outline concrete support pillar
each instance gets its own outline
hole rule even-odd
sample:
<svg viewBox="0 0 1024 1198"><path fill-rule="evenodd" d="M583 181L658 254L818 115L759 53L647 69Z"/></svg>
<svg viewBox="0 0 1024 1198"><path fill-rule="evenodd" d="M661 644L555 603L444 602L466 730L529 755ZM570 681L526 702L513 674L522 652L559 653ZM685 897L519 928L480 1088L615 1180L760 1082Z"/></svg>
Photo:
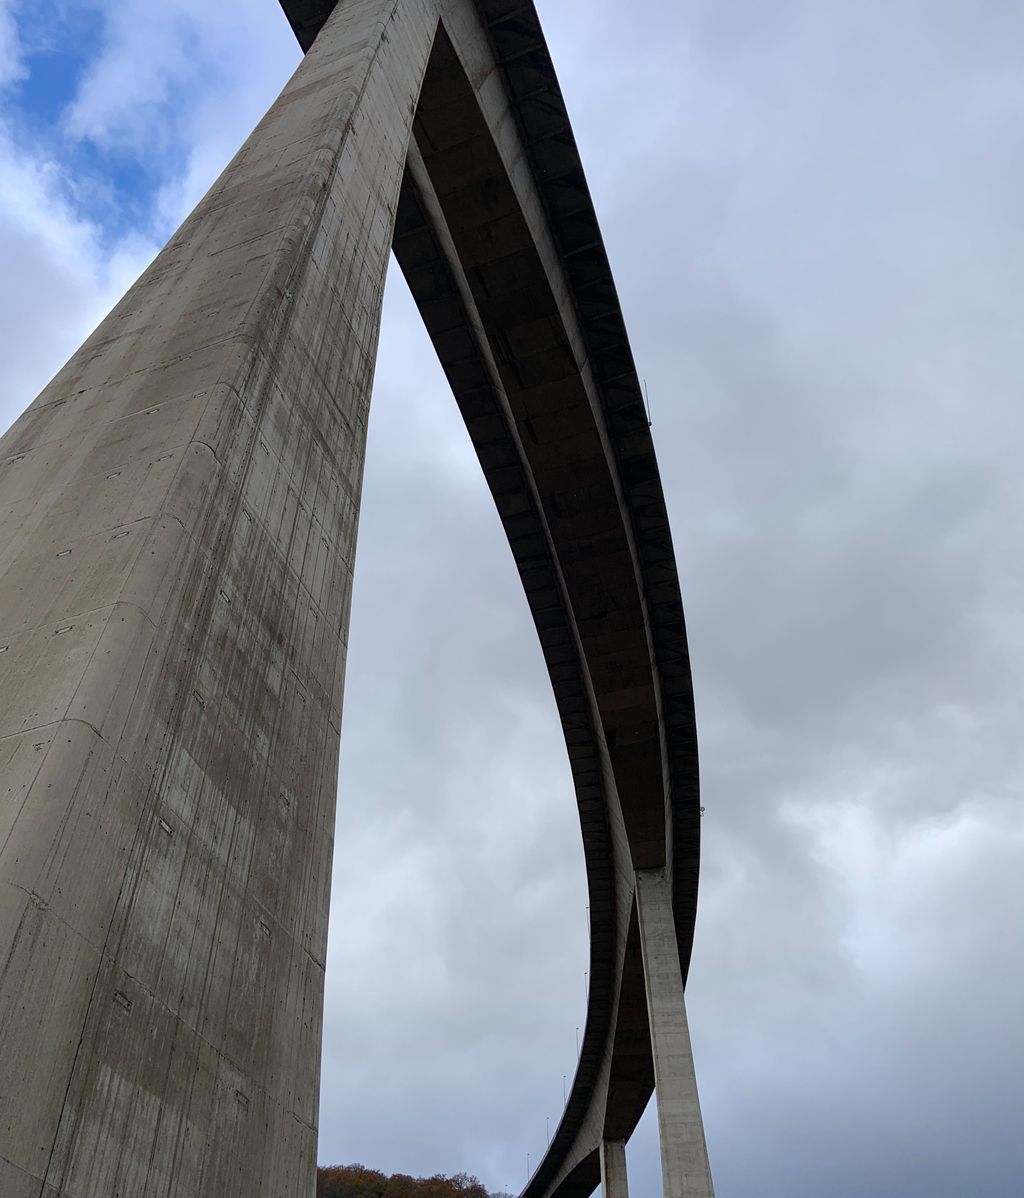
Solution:
<svg viewBox="0 0 1024 1198"><path fill-rule="evenodd" d="M628 1186L624 1140L603 1140L600 1155L602 1198L628 1198Z"/></svg>
<svg viewBox="0 0 1024 1198"><path fill-rule="evenodd" d="M713 1198L713 1188L696 1083L693 1058L685 1010L682 976L671 904L671 888L664 869L649 869L636 871L637 903L654 1065L665 1198Z"/></svg>
<svg viewBox="0 0 1024 1198"><path fill-rule="evenodd" d="M301 1198L314 1190L321 1019L344 659L367 415L392 232L415 107L439 15L439 0L351 0L339 6L275 104L188 220L113 312L0 442L0 1082L0 1195L12 1198L168 1198Z"/></svg>

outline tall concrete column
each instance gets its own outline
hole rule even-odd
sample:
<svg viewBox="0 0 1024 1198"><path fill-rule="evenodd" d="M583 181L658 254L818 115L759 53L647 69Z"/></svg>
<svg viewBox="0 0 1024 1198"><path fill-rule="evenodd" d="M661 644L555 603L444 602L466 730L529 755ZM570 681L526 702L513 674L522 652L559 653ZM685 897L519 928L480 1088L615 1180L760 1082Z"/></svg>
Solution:
<svg viewBox="0 0 1024 1198"><path fill-rule="evenodd" d="M0 1194L7 1198L310 1196L314 1187L322 999L343 672L367 416L384 282L413 112L439 13L435 0L345 0L262 123L144 276L0 442Z"/></svg>
<svg viewBox="0 0 1024 1198"><path fill-rule="evenodd" d="M712 1198L714 1193L700 1107L686 1013L682 979L671 900L671 888L664 869L644 869L636 872L637 905L653 1055L665 1198Z"/></svg>
<svg viewBox="0 0 1024 1198"><path fill-rule="evenodd" d="M628 1198L628 1186L625 1147L625 1140L602 1140L600 1156L602 1198Z"/></svg>

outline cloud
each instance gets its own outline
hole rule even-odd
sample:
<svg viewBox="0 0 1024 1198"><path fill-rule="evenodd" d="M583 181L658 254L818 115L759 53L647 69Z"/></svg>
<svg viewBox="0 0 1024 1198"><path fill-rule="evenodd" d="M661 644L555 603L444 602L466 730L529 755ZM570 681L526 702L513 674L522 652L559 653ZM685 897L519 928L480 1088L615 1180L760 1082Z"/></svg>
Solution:
<svg viewBox="0 0 1024 1198"><path fill-rule="evenodd" d="M24 67L22 60L21 45L14 16L14 0L0 0L0 87L7 86L23 77Z"/></svg>
<svg viewBox="0 0 1024 1198"><path fill-rule="evenodd" d="M234 0L212 7L197 0L175 0L156 6L130 0L114 6L93 1L85 6L94 9L102 24L101 42L65 115L65 126L72 135L139 154L148 154L156 147L181 140L184 133L197 134L211 96L229 100L230 110L221 113L227 127L217 131L206 126L206 136L213 139L233 133L232 109L244 105L247 88L266 95L276 66L298 62L299 51L283 37L288 28L278 5L253 6Z"/></svg>
<svg viewBox="0 0 1024 1198"><path fill-rule="evenodd" d="M717 1176L724 1194L1013 1193L1021 1161L1010 1130L1012 1090L1005 1054L1021 1067L1020 1040L1007 996L1019 988L1024 945L1003 911L1020 908L1022 883L1008 866L1022 834L1020 569L1017 558L1020 343L1008 323L1019 254L1009 210L1022 182L1016 156L1023 77L1004 49L1020 25L1016 13L995 27L958 8L843 6L788 11L754 36L710 43L700 22L678 17L685 79L648 70L630 111L656 110L657 137L633 149L653 165L598 202L618 269L636 352L651 386L654 423L684 581L700 721L705 802L704 885L690 1000ZM965 1134L972 1145L970 1177L960 1155Z"/></svg>
<svg viewBox="0 0 1024 1198"><path fill-rule="evenodd" d="M62 132L72 142L90 143L113 161L140 163L156 182L156 197L147 215L160 238L164 240L185 217L249 133L301 57L279 5L253 5L234 0L212 7L198 0L173 0L157 5L130 0L114 5L95 0L77 0L78 6L96 15L100 40L62 117Z"/></svg>
<svg viewBox="0 0 1024 1198"><path fill-rule="evenodd" d="M0 253L10 285L0 295L0 319L7 334L0 421L7 426L120 296L211 183L276 94L299 55L279 9L269 4L244 15L239 4L218 7L216 13L190 0L153 6L139 3L109 5L74 0L66 10L44 11L27 50L19 38L12 4L0 5L0 81L12 86L0 128ZM32 55L62 46L61 11L68 31L81 34L83 10L95 13L99 37L58 128L47 129L21 99L17 86L35 64ZM127 192L114 173L119 164L134 159L151 168L156 184L152 192ZM82 160L75 147L85 141L97 147L100 156Z"/></svg>
<svg viewBox="0 0 1024 1198"><path fill-rule="evenodd" d="M126 289L158 247L132 230L112 246L105 243L99 228L70 204L61 163L23 148L12 135L9 125L0 121L0 258L4 263L6 283L0 291L0 325L4 330L4 362L0 395L0 425L7 427Z"/></svg>
<svg viewBox="0 0 1024 1198"><path fill-rule="evenodd" d="M1023 1054L1014 1001L1024 982L1021 729L1024 634L1020 548L1023 343L1018 333L1024 72L1018 62L1024 11L992 3L670 3L567 0L540 6L612 259L640 371L650 386L655 436L677 544L695 673L705 802L703 892L688 999L718 1193L761 1198L861 1195L1012 1198L1024 1163L1015 1122ZM514 569L464 430L400 279L389 283L371 427L347 688L321 1106L321 1157L419 1173L465 1169L514 1190L558 1115L584 1003L586 896L569 777L544 669ZM102 36L52 147L27 149L12 109L0 134L0 255L13 282L0 295L6 350L0 381L10 416L26 402L210 182L283 83L298 55L276 5L95 4ZM141 155L158 187L111 238L68 168L67 147L89 144L107 161ZM630 1157L634 1193L658 1192L656 1131L648 1115ZM0 6L0 74L23 60Z"/></svg>
<svg viewBox="0 0 1024 1198"><path fill-rule="evenodd" d="M571 780L550 688L514 565L456 407L401 279L389 283L370 434L349 657L328 971L320 1158L382 1160L391 1168L424 1173L462 1168L486 1178L492 1188L520 1186L528 1150L537 1164L548 1116L553 1129L561 1108L563 1072L571 1080L585 997L587 895Z"/></svg>

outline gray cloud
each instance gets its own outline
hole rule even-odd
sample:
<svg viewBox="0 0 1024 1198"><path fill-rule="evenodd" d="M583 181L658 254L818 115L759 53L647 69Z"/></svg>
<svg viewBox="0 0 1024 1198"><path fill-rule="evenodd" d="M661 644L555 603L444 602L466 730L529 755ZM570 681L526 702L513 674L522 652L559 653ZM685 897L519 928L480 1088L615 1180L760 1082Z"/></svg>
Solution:
<svg viewBox="0 0 1024 1198"><path fill-rule="evenodd" d="M1022 985L1022 706L1021 443L1024 343L1019 334L1023 10L1000 3L785 3L568 0L540 6L608 243L641 374L650 385L656 442L673 518L695 673L706 811L701 913L688 998L716 1179L721 1198L1016 1196L1024 1160L1018 1128L1024 1047L1016 1008ZM518 1187L557 1117L584 1007L586 897L570 782L542 660L490 500L412 304L397 276L390 281L372 418L346 701L321 1112L321 1157L419 1173L468 1169L495 1187ZM273 2L234 28L185 0L172 0L161 19L184 22L221 67L175 118L174 170L150 222L115 262L14 141L0 143L0 245L31 303L0 300L13 352L0 370L12 415L94 320L153 236L182 216L282 84L294 55ZM124 72L138 51L130 20L111 17L110 43L75 111L93 113L89 135L131 128ZM630 1153L634 1193L657 1193L657 1140L648 1117ZM153 77L174 90L192 69L169 53ZM30 220L22 203L30 179L39 185Z"/></svg>

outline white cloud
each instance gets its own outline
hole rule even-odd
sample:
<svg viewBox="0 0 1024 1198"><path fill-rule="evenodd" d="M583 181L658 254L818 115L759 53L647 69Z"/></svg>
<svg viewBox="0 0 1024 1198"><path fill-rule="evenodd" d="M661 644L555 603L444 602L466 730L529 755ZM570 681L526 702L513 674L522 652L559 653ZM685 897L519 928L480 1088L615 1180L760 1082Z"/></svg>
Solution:
<svg viewBox="0 0 1024 1198"><path fill-rule="evenodd" d="M153 218L166 237L195 204L252 129L301 56L279 6L232 0L212 7L203 0L169 0L158 5L132 0L114 5L88 0L102 17L101 43L64 117L64 130L71 138L88 140L108 151L141 159L164 177Z"/></svg>
<svg viewBox="0 0 1024 1198"><path fill-rule="evenodd" d="M233 124L231 109L245 104L246 83L261 94L272 91L274 66L299 60L298 50L281 35L288 29L277 5L254 6L235 0L212 7L199 0L173 0L157 5L130 0L116 5L91 3L102 18L101 43L64 118L70 134L143 155L187 132L199 133L198 121L211 95L227 101L230 108L220 114L228 125ZM217 137L232 130L212 130L207 123L206 136Z"/></svg>
<svg viewBox="0 0 1024 1198"><path fill-rule="evenodd" d="M0 397L0 424L7 426L110 308L215 178L282 85L299 54L277 5L236 4L216 8L194 2L98 4L91 0L73 2L98 11L103 35L59 130L49 139L22 133L13 105L0 128L0 255L7 277L16 281L0 294L0 315L7 345ZM69 148L78 139L88 139L115 155L141 156L154 170L161 183L152 207L115 212L119 198L103 174L85 175L70 167ZM16 80L25 68L10 4L0 6L0 82ZM61 25L47 29L48 44L60 45ZM110 225L105 231L97 222L100 212Z"/></svg>
<svg viewBox="0 0 1024 1198"><path fill-rule="evenodd" d="M105 244L100 230L73 208L67 197L62 165L53 159L36 155L13 139L9 125L0 124L0 261L4 262L5 284L0 291L0 325L4 330L4 359L0 397L0 426L7 427L126 289L158 247L130 229L115 245Z"/></svg>
<svg viewBox="0 0 1024 1198"><path fill-rule="evenodd" d="M14 14L16 0L0 0L0 87L7 86L23 77L24 71L21 46Z"/></svg>
<svg viewBox="0 0 1024 1198"><path fill-rule="evenodd" d="M695 671L706 809L704 884L689 1002L721 1198L899 1193L902 1198L1012 1198L1024 1162L1014 1129L1022 1052L1014 1001L1024 981L1019 927L1024 646L1020 557L1023 344L1018 333L1024 74L1018 61L1023 9L927 2L754 5L745 0L635 6L569 0L541 5L652 405L681 568ZM544 1115L557 1116L583 1002L585 898L567 769L529 617L473 456L408 299L390 287L372 424L348 685L322 1100L322 1155L415 1172L476 1170L494 1187L516 1184L544 1147ZM105 33L64 129L116 152L148 154L164 182L152 210L112 248L76 205L60 159L26 151L13 127L0 132L0 254L9 282L0 295L2 401L11 416L26 403L234 152L298 57L276 4L98 4ZM656 1192L657 1155L649 1123L633 1160L635 1193ZM0 7L0 73L19 61L7 7Z"/></svg>

